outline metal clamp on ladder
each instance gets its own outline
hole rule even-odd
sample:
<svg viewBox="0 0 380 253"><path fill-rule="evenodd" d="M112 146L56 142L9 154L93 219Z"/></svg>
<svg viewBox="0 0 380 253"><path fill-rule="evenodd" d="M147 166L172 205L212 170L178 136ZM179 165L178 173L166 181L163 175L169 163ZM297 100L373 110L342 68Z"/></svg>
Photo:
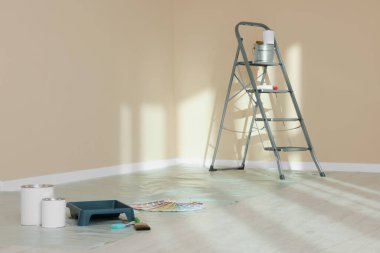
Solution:
<svg viewBox="0 0 380 253"><path fill-rule="evenodd" d="M241 164L237 169L244 169L251 136L254 125L257 121L262 121L270 142L270 146L263 149L267 151L272 151L276 159L280 179L285 179L282 169L280 156L280 152L309 151L317 169L321 177L326 177L317 158L298 104L291 85L278 45L270 28L264 24L248 22L240 22L235 27L235 32L238 44L225 101L212 161L210 167L209 171L217 171L214 165L219 146L228 105L229 103L237 94L231 95L231 91L235 78L242 86L244 91L248 94L251 100L255 105L252 111L252 118L249 129L242 159ZM286 146L277 146L275 140L270 124L270 122L286 122L288 121L298 121L302 130L304 138L306 142L306 147ZM278 94L280 93L289 94L297 116L292 118L271 118L267 117L261 96L266 93L273 93ZM258 27L264 29L263 34L264 42L256 42L255 46L254 61L249 61L240 32L240 26ZM265 89L264 81L267 74L267 68L270 66L279 66L286 84L287 89L282 90L272 87L269 89ZM245 86L242 82L237 73L239 66L243 66L248 75L249 80L249 84ZM256 67L264 68L259 85L256 84L256 78L252 69ZM261 117L257 118L256 114L258 109ZM278 62L273 61L274 55L276 55Z"/></svg>

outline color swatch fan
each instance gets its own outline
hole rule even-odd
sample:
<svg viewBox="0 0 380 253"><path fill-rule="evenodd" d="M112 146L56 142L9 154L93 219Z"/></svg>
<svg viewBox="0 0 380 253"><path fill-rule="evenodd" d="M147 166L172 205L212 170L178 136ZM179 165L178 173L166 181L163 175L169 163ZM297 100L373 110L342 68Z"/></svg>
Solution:
<svg viewBox="0 0 380 253"><path fill-rule="evenodd" d="M146 211L159 212L177 212L194 211L202 209L205 207L204 203L196 202L184 202L180 203L175 201L164 200L160 200L158 201L149 202L143 203L138 203L131 205L132 208L136 210Z"/></svg>

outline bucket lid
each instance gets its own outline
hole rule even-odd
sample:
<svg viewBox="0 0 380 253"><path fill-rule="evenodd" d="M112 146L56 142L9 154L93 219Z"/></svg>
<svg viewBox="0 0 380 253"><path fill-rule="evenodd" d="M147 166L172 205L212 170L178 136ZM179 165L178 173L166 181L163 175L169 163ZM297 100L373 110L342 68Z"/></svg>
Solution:
<svg viewBox="0 0 380 253"><path fill-rule="evenodd" d="M57 197L55 198L43 198L42 201L64 201L65 199L66 198Z"/></svg>
<svg viewBox="0 0 380 253"><path fill-rule="evenodd" d="M50 184L32 184L28 185L24 185L20 187L22 188L47 188L54 187L54 185Z"/></svg>

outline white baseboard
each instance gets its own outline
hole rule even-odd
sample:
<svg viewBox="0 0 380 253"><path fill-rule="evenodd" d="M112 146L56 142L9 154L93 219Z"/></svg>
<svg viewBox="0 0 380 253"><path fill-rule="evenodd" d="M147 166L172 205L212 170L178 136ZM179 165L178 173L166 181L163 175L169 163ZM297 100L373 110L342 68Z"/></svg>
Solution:
<svg viewBox="0 0 380 253"><path fill-rule="evenodd" d="M80 181L93 179L130 173L140 171L144 171L165 168L171 166L177 165L178 163L177 159L171 159L169 160L161 160L119 165L108 167L75 171L70 172L53 174L34 177L12 180L0 182L0 191L18 191L22 185L33 184L53 184L55 185L67 183Z"/></svg>
<svg viewBox="0 0 380 253"><path fill-rule="evenodd" d="M40 176L6 181L0 181L0 191L18 191L22 185L31 184L42 184L46 183L55 185L93 179L124 174L128 174L133 172L160 169L177 165L183 165L210 168L211 160L194 159L178 158L180 159L161 160L137 163L120 165L108 167L84 170ZM328 163L322 162L321 165L326 172L333 171L358 172L380 172L380 164L350 163ZM314 163L310 162L282 162L283 168L286 170L306 170L304 171L316 170ZM245 168L270 169L277 169L275 161L247 161ZM220 166L225 167L238 167L240 162L233 160L217 160L215 163L216 167Z"/></svg>

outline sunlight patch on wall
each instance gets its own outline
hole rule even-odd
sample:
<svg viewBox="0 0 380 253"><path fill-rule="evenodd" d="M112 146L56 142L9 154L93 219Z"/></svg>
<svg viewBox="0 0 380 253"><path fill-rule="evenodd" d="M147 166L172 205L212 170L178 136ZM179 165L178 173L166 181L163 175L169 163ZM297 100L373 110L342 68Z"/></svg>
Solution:
<svg viewBox="0 0 380 253"><path fill-rule="evenodd" d="M286 50L286 63L288 75L296 97L298 104L300 107L302 113L302 91L303 87L302 78L302 48L299 43L295 43ZM289 145L297 145L296 139L303 135L301 129L296 130L292 130L287 132L289 142ZM287 117L296 117L296 115L292 101L289 98L286 107ZM302 161L302 152L295 152L291 154L288 154L290 160L295 161Z"/></svg>
<svg viewBox="0 0 380 253"><path fill-rule="evenodd" d="M168 126L166 124L166 114L163 106L156 104L146 104L141 106L140 113L141 117L140 118L140 156L141 160L154 159L163 159L165 156L166 148L167 142L166 144L167 130Z"/></svg>
<svg viewBox="0 0 380 253"><path fill-rule="evenodd" d="M291 83L296 95L298 104L301 105L302 103L302 97L298 96L303 93L302 92L302 48L300 44L296 43L289 47L286 51L286 63L288 75ZM292 103L291 105L290 103L288 108L292 108Z"/></svg>
<svg viewBox="0 0 380 253"><path fill-rule="evenodd" d="M214 104L215 94L214 90L210 88L205 88L205 89L188 99L181 101L178 106L177 115L179 154L179 157L195 157L199 156L199 153L203 151L208 139L209 123L212 116L212 109ZM204 143L204 145L200 147L199 143Z"/></svg>
<svg viewBox="0 0 380 253"><path fill-rule="evenodd" d="M131 161L132 159L132 142L131 138L132 132L132 116L131 111L128 105L123 103L120 107L120 134L119 145L120 155L119 155L121 164L122 163L126 163Z"/></svg>

